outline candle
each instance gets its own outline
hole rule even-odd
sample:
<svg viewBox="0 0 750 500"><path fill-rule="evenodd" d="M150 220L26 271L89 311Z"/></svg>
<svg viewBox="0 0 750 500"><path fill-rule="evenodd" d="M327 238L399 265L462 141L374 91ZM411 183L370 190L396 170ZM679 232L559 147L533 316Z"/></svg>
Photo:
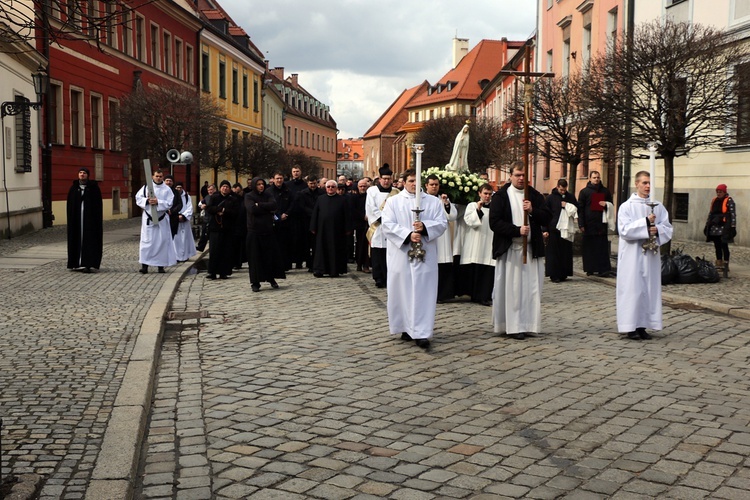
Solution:
<svg viewBox="0 0 750 500"><path fill-rule="evenodd" d="M423 145L419 144L415 144L414 146L416 154L416 184L415 199L416 209L421 209L421 156L423 152Z"/></svg>

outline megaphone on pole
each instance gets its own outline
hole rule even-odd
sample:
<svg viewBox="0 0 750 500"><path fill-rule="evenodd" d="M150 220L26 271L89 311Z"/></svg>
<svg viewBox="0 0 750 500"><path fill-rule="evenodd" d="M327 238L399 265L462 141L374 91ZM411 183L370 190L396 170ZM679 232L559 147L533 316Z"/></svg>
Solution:
<svg viewBox="0 0 750 500"><path fill-rule="evenodd" d="M167 152L166 156L167 160L171 163L175 163L179 161L180 159L180 152L176 149L171 149Z"/></svg>

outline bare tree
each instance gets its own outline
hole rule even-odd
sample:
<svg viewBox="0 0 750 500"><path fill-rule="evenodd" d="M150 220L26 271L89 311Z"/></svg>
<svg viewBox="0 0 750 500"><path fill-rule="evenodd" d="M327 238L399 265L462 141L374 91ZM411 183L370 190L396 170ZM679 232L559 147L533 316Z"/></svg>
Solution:
<svg viewBox="0 0 750 500"><path fill-rule="evenodd" d="M320 161L316 158L310 156L299 150L291 150L293 151L282 150L279 155L278 166L288 173L295 164L299 166L303 176L313 175L318 176L321 174L322 168Z"/></svg>
<svg viewBox="0 0 750 500"><path fill-rule="evenodd" d="M503 153L502 143L504 138L507 134L501 122L491 119L478 119L465 116L452 116L427 121L415 137L414 142L424 144L425 148L422 158L423 164L430 167L434 166L443 167L449 162L456 136L465 124L469 121L469 147L468 156L470 172L482 172L489 168L502 163Z"/></svg>
<svg viewBox="0 0 750 500"><path fill-rule="evenodd" d="M559 77L539 80L535 85L533 105L533 117L530 126L537 143L544 143L546 147L539 147L537 151L542 157L562 163L567 169L569 188L571 192L576 192L576 182L578 175L578 165L586 159L600 158L602 136L597 133L596 124L598 120L592 115L598 110L590 105L588 97L588 71L581 71L567 77Z"/></svg>
<svg viewBox="0 0 750 500"><path fill-rule="evenodd" d="M165 156L168 149L190 150L194 157L194 164L201 168L214 170L214 179L217 170L225 168L229 157L226 134L225 115L212 98L200 94L195 88L178 85L169 85L155 88L138 88L123 99L120 114L120 125L126 149L135 163L147 157L165 167L169 165Z"/></svg>
<svg viewBox="0 0 750 500"><path fill-rule="evenodd" d="M674 158L696 150L719 146L729 141L723 131L730 130L736 119L736 99L732 98L736 85L733 74L736 65L747 57L747 50L719 30L697 24L678 23L668 19L637 25L632 38L611 46L608 52L592 63L591 94L594 104L601 112L597 116L607 118L598 124L599 132L608 137L611 144L617 142L635 155L643 151L649 142L656 142L658 155L664 159L664 205L671 214L673 202L674 176ZM622 132L630 127L630 139L625 143L627 135Z"/></svg>
<svg viewBox="0 0 750 500"><path fill-rule="evenodd" d="M99 47L110 42L116 26L127 23L131 12L156 0L108 0L103 2L87 0L34 0L27 2L12 0L0 0L0 47L5 47L4 42L16 42L21 41L32 42L38 39L45 39L49 44L65 40L74 40L87 42ZM28 49L33 50L33 42Z"/></svg>

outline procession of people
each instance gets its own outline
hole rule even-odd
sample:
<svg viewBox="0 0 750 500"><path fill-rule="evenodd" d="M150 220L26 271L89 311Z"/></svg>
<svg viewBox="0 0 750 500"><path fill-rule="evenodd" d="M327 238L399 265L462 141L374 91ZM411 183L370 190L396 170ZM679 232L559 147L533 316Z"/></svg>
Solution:
<svg viewBox="0 0 750 500"><path fill-rule="evenodd" d="M650 172L637 172L632 196L621 205L616 216L619 239L617 274L610 265L607 216L614 217L612 195L601 183L601 175L594 170L577 198L570 192L565 178L546 196L529 186L523 162L515 162L508 169L509 180L497 190L490 182L477 187L475 200L460 210L444 191L436 174L424 178L412 169L398 175L400 189L394 186L394 173L386 162L376 178L318 180L313 174L303 178L300 167L295 165L288 180L280 170L269 179L250 178L246 187L223 180L219 187L206 183L196 206L203 231L197 245L193 237L194 205L182 182L156 169L150 180L135 193L135 204L143 209L139 255L140 273L147 274L152 266L162 273L178 262L186 261L209 245L207 280L227 279L247 261L252 292L258 292L265 281L275 290L292 269L306 269L316 277L339 277L349 272L348 264L356 264L356 272L371 273L376 288L386 288L389 332L422 348L429 348L440 303L467 300L492 307L488 319L495 332L520 341L542 332L542 290L545 277L558 284L573 276L573 240L578 229L582 234L583 272L604 277L616 277L617 330L631 340L651 340L648 330L662 330L660 260L657 249L672 239L672 228L665 207L651 200ZM81 168L68 194L68 268L89 273L98 270L102 259L102 197L87 168ZM728 243L736 233L736 210L724 184L718 185L704 232L716 246L717 264L729 265ZM646 252L644 242L652 242L656 251Z"/></svg>

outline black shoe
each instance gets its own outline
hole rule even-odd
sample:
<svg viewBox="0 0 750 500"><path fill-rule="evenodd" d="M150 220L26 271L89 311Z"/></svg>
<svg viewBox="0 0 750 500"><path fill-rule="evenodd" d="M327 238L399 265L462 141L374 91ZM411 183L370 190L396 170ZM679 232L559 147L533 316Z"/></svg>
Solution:
<svg viewBox="0 0 750 500"><path fill-rule="evenodd" d="M384 288L387 286L381 281L376 281L376 287L379 288Z"/></svg>
<svg viewBox="0 0 750 500"><path fill-rule="evenodd" d="M627 337L630 339L635 340L641 340L641 338L638 332L636 331L632 331L627 333Z"/></svg>
<svg viewBox="0 0 750 500"><path fill-rule="evenodd" d="M492 305L492 301L490 300L485 300L480 302L481 305L491 307Z"/></svg>
<svg viewBox="0 0 750 500"><path fill-rule="evenodd" d="M220 275L220 277L219 278L223 280L229 279L228 278L228 276L226 275Z"/></svg>
<svg viewBox="0 0 750 500"><path fill-rule="evenodd" d="M317 278L321 278L323 277L323 273L313 272L313 276Z"/></svg>
<svg viewBox="0 0 750 500"><path fill-rule="evenodd" d="M586 276L591 276L595 273L590 272L586 272Z"/></svg>
<svg viewBox="0 0 750 500"><path fill-rule="evenodd" d="M409 334L405 332L402 332L401 335L401 340L408 341L409 341L413 340Z"/></svg>
<svg viewBox="0 0 750 500"><path fill-rule="evenodd" d="M274 289L278 289L279 287L278 283L274 280L269 280L269 282L270 286Z"/></svg>
<svg viewBox="0 0 750 500"><path fill-rule="evenodd" d="M139 272L143 274L147 274L148 272L148 266L144 264L139 271Z"/></svg>
<svg viewBox="0 0 750 500"><path fill-rule="evenodd" d="M417 339L415 342L416 346L425 349L429 348L430 344L430 340L426 339Z"/></svg>
<svg viewBox="0 0 750 500"><path fill-rule="evenodd" d="M89 267L87 267L81 270L83 271L81 272L86 273L91 273L91 268Z"/></svg>
<svg viewBox="0 0 750 500"><path fill-rule="evenodd" d="M526 337L526 335L522 332L519 333L507 335L511 338L518 340L524 340Z"/></svg>
<svg viewBox="0 0 750 500"><path fill-rule="evenodd" d="M330 277L333 278L338 278L339 276L339 274L338 273L337 273L330 274Z"/></svg>
<svg viewBox="0 0 750 500"><path fill-rule="evenodd" d="M252 291L255 292L259 292L260 290L260 285L258 284L252 284L251 287Z"/></svg>
<svg viewBox="0 0 750 500"><path fill-rule="evenodd" d="M297 263L295 267L297 269L302 269L303 267L301 263Z"/></svg>
<svg viewBox="0 0 750 500"><path fill-rule="evenodd" d="M205 277L209 280L214 280L216 279L216 275L214 274L209 274Z"/></svg>
<svg viewBox="0 0 750 500"><path fill-rule="evenodd" d="M165 273L165 270L163 266L159 266L158 269L158 273Z"/></svg>
<svg viewBox="0 0 750 500"><path fill-rule="evenodd" d="M651 335L647 333L645 328L638 328L637 327L636 332L640 338L640 339L645 340L651 340L652 336Z"/></svg>
<svg viewBox="0 0 750 500"><path fill-rule="evenodd" d="M308 268L307 272L310 273L312 273L313 272L312 268Z"/></svg>
<svg viewBox="0 0 750 500"><path fill-rule="evenodd" d="M550 278L550 281L554 283L559 283L561 280L558 278Z"/></svg>

